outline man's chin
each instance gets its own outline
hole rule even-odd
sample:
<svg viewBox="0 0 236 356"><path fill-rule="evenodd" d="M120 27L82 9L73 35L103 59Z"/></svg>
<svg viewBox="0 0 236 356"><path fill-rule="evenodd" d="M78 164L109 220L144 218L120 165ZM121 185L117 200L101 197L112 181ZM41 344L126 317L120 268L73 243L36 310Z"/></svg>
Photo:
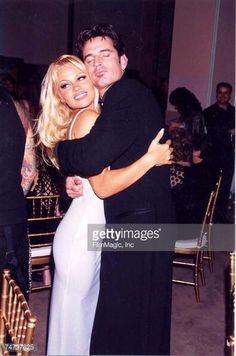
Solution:
<svg viewBox="0 0 236 356"><path fill-rule="evenodd" d="M94 85L98 90L105 89L106 89L112 85L113 84L105 80L105 78L100 78L99 80L97 77L95 81L94 79Z"/></svg>

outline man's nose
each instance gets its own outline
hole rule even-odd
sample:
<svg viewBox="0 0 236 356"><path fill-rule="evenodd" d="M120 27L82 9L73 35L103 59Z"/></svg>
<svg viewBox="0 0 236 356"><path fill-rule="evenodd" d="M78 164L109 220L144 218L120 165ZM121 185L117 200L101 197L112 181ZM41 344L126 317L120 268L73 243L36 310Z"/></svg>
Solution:
<svg viewBox="0 0 236 356"><path fill-rule="evenodd" d="M95 56L94 59L94 66L99 66L101 63L101 57L99 56Z"/></svg>

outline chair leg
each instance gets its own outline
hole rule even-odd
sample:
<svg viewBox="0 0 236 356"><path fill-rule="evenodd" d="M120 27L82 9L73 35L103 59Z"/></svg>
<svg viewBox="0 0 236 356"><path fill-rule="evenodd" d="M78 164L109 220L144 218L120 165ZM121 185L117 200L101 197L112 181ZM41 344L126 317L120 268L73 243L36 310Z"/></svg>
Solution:
<svg viewBox="0 0 236 356"><path fill-rule="evenodd" d="M198 260L199 271L200 270L201 281L203 286L207 285L206 284L205 280L205 276L203 262L203 252L200 252L198 258L199 262Z"/></svg>
<svg viewBox="0 0 236 356"><path fill-rule="evenodd" d="M5 323L4 319L6 318L7 310L7 303L9 292L9 285L5 277L9 277L10 275L10 270L7 270L7 269L3 271L2 278L3 276L2 283L2 289L1 300L0 319L0 345L6 342L6 334L7 334L6 330Z"/></svg>
<svg viewBox="0 0 236 356"><path fill-rule="evenodd" d="M200 294L199 289L198 274L198 265L196 260L196 262L194 272L194 285L196 300L198 302L200 302Z"/></svg>
<svg viewBox="0 0 236 356"><path fill-rule="evenodd" d="M50 269L47 269L43 271L43 281L45 286L47 286L51 285L51 276Z"/></svg>
<svg viewBox="0 0 236 356"><path fill-rule="evenodd" d="M208 256L209 260L208 258L209 270L211 272L213 272L213 262L214 256L213 251L208 251Z"/></svg>
<svg viewBox="0 0 236 356"><path fill-rule="evenodd" d="M203 254L203 260L207 260L208 262L208 267L210 272L213 272L213 266L214 256L214 252L210 250L208 252L207 250L207 255L204 256Z"/></svg>

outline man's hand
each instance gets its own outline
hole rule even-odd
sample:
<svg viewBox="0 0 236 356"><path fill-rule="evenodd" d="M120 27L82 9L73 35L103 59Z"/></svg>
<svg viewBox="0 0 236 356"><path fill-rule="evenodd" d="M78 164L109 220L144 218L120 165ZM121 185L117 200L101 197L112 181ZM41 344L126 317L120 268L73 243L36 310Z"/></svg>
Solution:
<svg viewBox="0 0 236 356"><path fill-rule="evenodd" d="M157 135L151 143L148 149L148 153L152 158L152 159L156 166L164 165L173 163L172 158L173 160L173 149L171 146L171 140L167 140L165 143L161 144L159 142L163 136L164 132L164 129L161 129L158 133Z"/></svg>
<svg viewBox="0 0 236 356"><path fill-rule="evenodd" d="M79 197L83 195L83 186L82 182L80 178L76 176L72 177L67 177L66 180L66 191L69 197L71 198L75 198Z"/></svg>

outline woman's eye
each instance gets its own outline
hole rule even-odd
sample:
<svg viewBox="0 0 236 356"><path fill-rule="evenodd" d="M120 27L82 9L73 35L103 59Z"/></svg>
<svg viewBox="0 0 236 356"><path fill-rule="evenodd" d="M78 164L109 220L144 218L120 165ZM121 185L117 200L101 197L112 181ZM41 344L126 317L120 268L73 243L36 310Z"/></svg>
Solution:
<svg viewBox="0 0 236 356"><path fill-rule="evenodd" d="M68 84L66 83L61 85L61 89L66 89L68 86Z"/></svg>
<svg viewBox="0 0 236 356"><path fill-rule="evenodd" d="M80 76L76 79L79 81L83 80L87 77L84 75L82 76Z"/></svg>

